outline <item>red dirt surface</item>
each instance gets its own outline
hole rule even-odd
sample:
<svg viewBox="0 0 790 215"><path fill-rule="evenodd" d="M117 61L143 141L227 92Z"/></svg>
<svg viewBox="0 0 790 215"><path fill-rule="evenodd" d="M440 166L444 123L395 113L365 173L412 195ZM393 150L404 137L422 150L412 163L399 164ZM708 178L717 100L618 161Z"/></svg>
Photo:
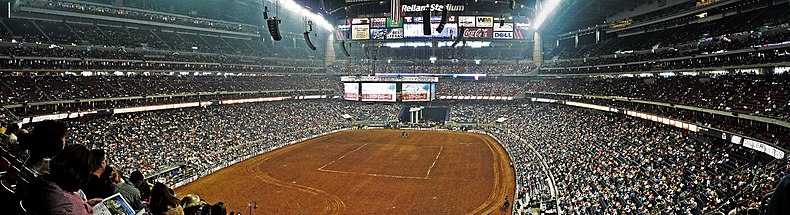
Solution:
<svg viewBox="0 0 790 215"><path fill-rule="evenodd" d="M401 137L402 130L354 130L331 134L279 149L244 161L202 178L175 190L179 196L192 193L211 203L222 201L230 211L238 211L249 215L248 202L255 201L259 204L252 214L509 214L500 211L506 195L512 197L514 190L514 173L506 152L495 140L485 135L469 133L430 131L408 131L409 138Z"/></svg>

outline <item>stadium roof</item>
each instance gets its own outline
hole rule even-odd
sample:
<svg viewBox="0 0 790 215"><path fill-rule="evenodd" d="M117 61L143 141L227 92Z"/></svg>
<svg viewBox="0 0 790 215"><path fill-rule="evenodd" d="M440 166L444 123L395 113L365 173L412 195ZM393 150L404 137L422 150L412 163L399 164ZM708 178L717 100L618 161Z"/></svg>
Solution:
<svg viewBox="0 0 790 215"><path fill-rule="evenodd" d="M551 34L563 33L588 27L603 23L607 17L621 11L633 9L638 5L657 0L562 0L560 7L543 25L545 26L544 32ZM367 14L379 14L389 12L389 0L377 1L373 0L295 0L301 4L318 12L328 14L327 18L333 17L337 18L352 17ZM509 13L516 15L525 15L534 17L534 10L537 0L516 0L517 10L510 10L508 0L467 0L463 1L453 0L400 0L404 4L446 3L455 3L464 2L468 8L474 8L475 13L490 15Z"/></svg>

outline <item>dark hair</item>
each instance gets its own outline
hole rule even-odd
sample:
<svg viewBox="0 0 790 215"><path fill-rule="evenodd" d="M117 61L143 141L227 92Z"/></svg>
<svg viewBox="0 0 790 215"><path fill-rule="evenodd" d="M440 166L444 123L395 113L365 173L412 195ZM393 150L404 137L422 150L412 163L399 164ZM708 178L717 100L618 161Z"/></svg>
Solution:
<svg viewBox="0 0 790 215"><path fill-rule="evenodd" d="M144 180L144 176L143 175L140 171L136 170L131 173L129 180L131 183L135 184Z"/></svg>
<svg viewBox="0 0 790 215"><path fill-rule="evenodd" d="M64 190L70 192L75 192L79 190L81 186L86 185L89 180L91 172L93 168L92 155L86 147L82 145L75 144L65 148L50 161L50 172L48 179L54 182Z"/></svg>
<svg viewBox="0 0 790 215"><path fill-rule="evenodd" d="M170 192L166 185L162 183L157 182L152 189L151 194L150 208L152 213L155 215L164 214L171 208L179 206L179 200L174 196Z"/></svg>
<svg viewBox="0 0 790 215"><path fill-rule="evenodd" d="M35 161L54 156L64 148L63 138L66 136L67 127L64 122L56 120L49 120L40 122L36 125L32 133L32 142L29 146L31 158Z"/></svg>
<svg viewBox="0 0 790 215"><path fill-rule="evenodd" d="M211 215L227 215L227 211L225 206L223 202L216 202L211 208Z"/></svg>
<svg viewBox="0 0 790 215"><path fill-rule="evenodd" d="M10 124L9 125L6 130L6 134L10 134L8 135L15 133L19 130L19 126L16 124L12 124L14 123Z"/></svg>
<svg viewBox="0 0 790 215"><path fill-rule="evenodd" d="M97 169L101 168L102 162L104 162L106 159L106 152L102 149L92 149L91 152L93 156L93 161L95 165L93 170L91 171L99 170Z"/></svg>

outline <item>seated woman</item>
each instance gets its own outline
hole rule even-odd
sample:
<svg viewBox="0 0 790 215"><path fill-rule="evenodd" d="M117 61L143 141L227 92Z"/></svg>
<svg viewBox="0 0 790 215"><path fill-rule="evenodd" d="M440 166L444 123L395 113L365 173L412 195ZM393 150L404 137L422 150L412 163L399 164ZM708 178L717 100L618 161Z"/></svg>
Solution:
<svg viewBox="0 0 790 215"><path fill-rule="evenodd" d="M23 204L30 214L62 214L89 215L93 213L92 207L83 200L78 193L81 186L87 184L93 165L91 152L84 145L71 145L66 147L50 160L50 173L36 178L31 183L27 192L22 195Z"/></svg>
<svg viewBox="0 0 790 215"><path fill-rule="evenodd" d="M167 186L162 183L156 183L152 189L151 193L150 212L154 215L184 215L184 211L177 198L173 194Z"/></svg>

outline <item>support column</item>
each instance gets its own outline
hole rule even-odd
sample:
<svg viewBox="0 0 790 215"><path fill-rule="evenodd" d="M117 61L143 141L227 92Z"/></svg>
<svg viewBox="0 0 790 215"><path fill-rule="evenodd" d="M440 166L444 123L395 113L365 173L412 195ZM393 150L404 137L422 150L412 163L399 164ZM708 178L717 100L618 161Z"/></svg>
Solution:
<svg viewBox="0 0 790 215"><path fill-rule="evenodd" d="M534 36L534 38L533 60L534 64L538 66L542 65L543 61L542 48L542 41L541 36L538 31L535 31Z"/></svg>

